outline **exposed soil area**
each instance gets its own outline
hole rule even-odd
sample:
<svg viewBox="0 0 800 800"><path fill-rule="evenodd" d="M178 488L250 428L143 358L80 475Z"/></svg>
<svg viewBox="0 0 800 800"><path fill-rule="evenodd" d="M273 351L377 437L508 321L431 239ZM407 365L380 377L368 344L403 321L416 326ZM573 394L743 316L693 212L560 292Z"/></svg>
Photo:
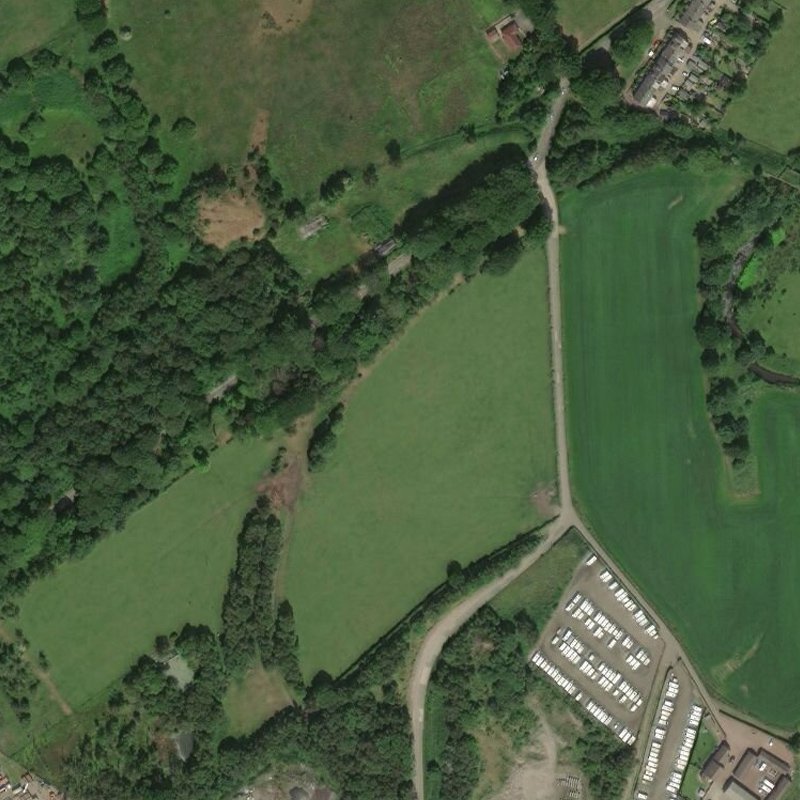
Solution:
<svg viewBox="0 0 800 800"><path fill-rule="evenodd" d="M310 15L313 7L313 0L262 0L259 31L263 35L279 35L289 33L304 23Z"/></svg>
<svg viewBox="0 0 800 800"><path fill-rule="evenodd" d="M269 477L258 490L267 495L271 506L275 511L293 511L303 487L305 466L298 457L289 462L278 474Z"/></svg>
<svg viewBox="0 0 800 800"><path fill-rule="evenodd" d="M261 207L255 199L239 192L231 191L216 197L202 196L199 202L199 217L202 238L206 243L222 249L234 242L243 239L253 241L261 237L265 220Z"/></svg>
<svg viewBox="0 0 800 800"><path fill-rule="evenodd" d="M538 513L543 519L547 519L553 516L558 512L559 508L557 500L557 490L555 484L550 483L536 486L531 493L530 498L531 503L536 509Z"/></svg>
<svg viewBox="0 0 800 800"><path fill-rule="evenodd" d="M539 726L529 747L524 750L513 767L504 787L493 796L492 800L558 800L560 793L558 782L559 773L558 757L559 751L563 745L544 714L539 714Z"/></svg>
<svg viewBox="0 0 800 800"><path fill-rule="evenodd" d="M249 151L263 152L265 148L268 136L269 124L269 114L267 110L262 110L257 114L256 119L253 125L249 142Z"/></svg>

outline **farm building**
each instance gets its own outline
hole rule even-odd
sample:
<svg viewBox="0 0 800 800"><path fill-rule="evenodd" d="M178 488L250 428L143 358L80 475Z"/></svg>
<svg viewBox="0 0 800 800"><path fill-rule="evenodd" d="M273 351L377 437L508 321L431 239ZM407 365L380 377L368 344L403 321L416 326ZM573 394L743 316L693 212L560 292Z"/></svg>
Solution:
<svg viewBox="0 0 800 800"><path fill-rule="evenodd" d="M506 15L488 27L485 31L486 40L492 45L502 43L509 52L513 54L519 51L522 46L522 42L527 34L533 30L533 25L519 11L514 14Z"/></svg>
<svg viewBox="0 0 800 800"><path fill-rule="evenodd" d="M707 781L711 781L725 765L730 755L730 747L727 741L723 740L709 757L703 767L700 774L702 779Z"/></svg>
<svg viewBox="0 0 800 800"><path fill-rule="evenodd" d="M779 800L790 786L790 765L761 747L757 752L748 747L724 786L724 798L732 800Z"/></svg>

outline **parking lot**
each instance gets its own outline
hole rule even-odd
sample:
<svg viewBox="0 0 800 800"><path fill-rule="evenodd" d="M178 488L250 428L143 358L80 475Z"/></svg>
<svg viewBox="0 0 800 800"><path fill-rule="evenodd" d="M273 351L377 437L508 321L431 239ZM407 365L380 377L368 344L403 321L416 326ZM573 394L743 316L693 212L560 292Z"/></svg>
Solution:
<svg viewBox="0 0 800 800"><path fill-rule="evenodd" d="M676 800L698 732L704 709L699 703L692 681L684 666L679 663L669 669L660 692L652 725L647 735L647 745L644 751L644 760L637 785L636 800Z"/></svg>
<svg viewBox="0 0 800 800"><path fill-rule="evenodd" d="M531 656L531 662L600 722L613 730L623 742L632 746L637 739L663 651L663 644L654 623L640 607L633 595L595 554L591 554L578 569L566 593L542 635L537 648Z"/></svg>

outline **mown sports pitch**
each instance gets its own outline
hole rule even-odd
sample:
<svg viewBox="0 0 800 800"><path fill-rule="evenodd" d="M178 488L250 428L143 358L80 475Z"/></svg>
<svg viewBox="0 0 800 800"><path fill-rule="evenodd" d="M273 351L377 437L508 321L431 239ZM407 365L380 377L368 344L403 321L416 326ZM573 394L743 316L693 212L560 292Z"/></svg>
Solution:
<svg viewBox="0 0 800 800"><path fill-rule="evenodd" d="M800 677L800 638L795 621L800 611L800 541L798 537L800 465L800 397L776 392L763 397L754 411L751 435L758 460L761 495L736 499L731 496L720 452L706 417L698 349L692 327L697 308L695 287L698 260L692 236L693 225L722 201L727 175L695 177L670 169L659 169L565 198L561 218L567 230L562 242L568 413L572 471L577 501L596 534L677 632L713 690L742 709L776 725L793 726L800 720L800 698L794 690Z"/></svg>
<svg viewBox="0 0 800 800"><path fill-rule="evenodd" d="M303 672L309 677L321 669L338 674L446 577L446 563L453 558L466 563L499 546L542 519L531 498L533 490L553 481L555 468L550 378L545 262L542 253L529 251L511 273L502 277L481 276L424 314L358 389L348 405L335 451L323 471L316 473L291 525L286 591L295 611Z"/></svg>

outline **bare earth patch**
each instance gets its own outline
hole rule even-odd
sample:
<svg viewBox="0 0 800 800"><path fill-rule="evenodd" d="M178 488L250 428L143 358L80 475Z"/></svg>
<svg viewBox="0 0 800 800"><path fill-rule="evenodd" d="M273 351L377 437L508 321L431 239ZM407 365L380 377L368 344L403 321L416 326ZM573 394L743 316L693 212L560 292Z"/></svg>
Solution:
<svg viewBox="0 0 800 800"><path fill-rule="evenodd" d="M263 152L267 141L269 126L269 111L262 110L257 113L256 119L253 125L249 142L249 151L255 150L260 153Z"/></svg>
<svg viewBox="0 0 800 800"><path fill-rule="evenodd" d="M265 219L260 205L255 199L233 192L229 192L217 197L202 196L199 203L199 218L202 238L206 243L222 249L234 242L243 239L254 241L262 236Z"/></svg>
<svg viewBox="0 0 800 800"><path fill-rule="evenodd" d="M543 485L539 485L535 487L530 496L530 501L542 518L547 519L555 515L559 508L557 501L557 491L554 483L548 483Z"/></svg>
<svg viewBox="0 0 800 800"><path fill-rule="evenodd" d="M272 508L276 511L288 510L292 512L303 489L305 466L298 457L291 461L281 472L266 479L263 484L259 486L259 491L266 494Z"/></svg>
<svg viewBox="0 0 800 800"><path fill-rule="evenodd" d="M304 23L310 15L313 7L313 0L263 0L261 7L260 23L259 30L263 35L277 35L289 33Z"/></svg>
<svg viewBox="0 0 800 800"><path fill-rule="evenodd" d="M558 738L544 716L540 714L540 726L530 747L521 754L501 791L493 796L492 800L558 800L557 788L558 753L560 745Z"/></svg>
<svg viewBox="0 0 800 800"><path fill-rule="evenodd" d="M668 206L668 210L670 210L682 203L684 199L684 195L680 194L672 200Z"/></svg>

